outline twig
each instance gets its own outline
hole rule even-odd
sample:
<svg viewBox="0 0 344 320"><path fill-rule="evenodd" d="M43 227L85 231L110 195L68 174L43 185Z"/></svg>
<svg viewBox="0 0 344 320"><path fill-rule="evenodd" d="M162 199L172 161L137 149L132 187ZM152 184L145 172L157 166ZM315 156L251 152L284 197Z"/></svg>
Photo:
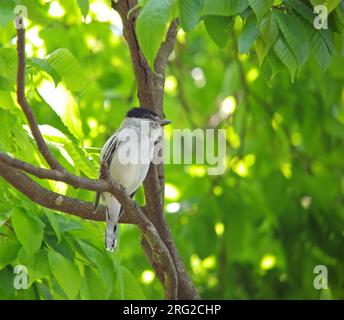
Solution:
<svg viewBox="0 0 344 320"><path fill-rule="evenodd" d="M17 48L18 58L17 81L17 99L18 103L21 107L26 117L33 136L37 144L39 150L51 168L60 171L64 171L64 169L58 162L52 154L49 149L40 131L38 126L34 115L25 95L25 67L26 63L25 58L25 29L23 28L21 29L17 29Z"/></svg>

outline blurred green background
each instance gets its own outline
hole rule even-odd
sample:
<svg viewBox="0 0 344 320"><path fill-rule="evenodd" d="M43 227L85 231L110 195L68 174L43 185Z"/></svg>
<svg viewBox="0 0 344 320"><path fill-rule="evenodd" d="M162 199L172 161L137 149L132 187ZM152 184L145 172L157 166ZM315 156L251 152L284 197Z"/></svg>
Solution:
<svg viewBox="0 0 344 320"><path fill-rule="evenodd" d="M222 176L209 176L203 165L166 165L166 197L165 212L179 251L203 299L342 299L344 295L344 167L344 58L339 55L334 56L329 70L323 75L313 61L309 61L293 84L287 71L282 70L273 76L264 65L260 67L255 53L239 55L234 34L222 51L212 42L201 23L190 33L178 32L176 47L169 61L166 78L164 112L174 123L164 131L168 138L174 128L224 128L227 132L227 170ZM121 34L121 22L117 13L110 9L109 1L91 0L87 17L83 17L86 1L22 0L28 11L28 19L26 52L29 59L27 69L27 95L46 139L61 163L73 173L97 178L99 148L119 125L127 110L138 105L135 82L127 46ZM161 287L142 251L138 229L128 225L121 225L119 250L113 255L106 253L104 246L104 224L86 221L40 207L23 197L0 178L0 299L124 299L131 298L162 299ZM24 125L25 120L15 101L14 89L16 62L13 19L13 8L19 1L0 1L0 149L37 165L45 165ZM94 193L68 187L62 183L41 180L42 185L57 192L89 201L94 201ZM30 289L16 291L13 286L13 267L19 264L27 266L30 274ZM315 265L325 265L328 269L328 290L316 290L313 285ZM143 193L141 189L135 199L143 204ZM235 30L239 35L241 26L239 21ZM43 61L49 61L56 71L51 69Z"/></svg>

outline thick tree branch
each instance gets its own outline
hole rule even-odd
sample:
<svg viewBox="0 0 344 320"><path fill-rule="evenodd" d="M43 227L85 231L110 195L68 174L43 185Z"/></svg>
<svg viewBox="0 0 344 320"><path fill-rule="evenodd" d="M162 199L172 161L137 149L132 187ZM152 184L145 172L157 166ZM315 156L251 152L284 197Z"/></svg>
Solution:
<svg viewBox="0 0 344 320"><path fill-rule="evenodd" d="M0 161L0 175L17 190L34 202L44 207L55 210L71 214L79 217L85 219L99 221L104 221L105 211L103 207L98 208L97 213L94 213L94 208L93 204L58 194L48 190L39 185L39 184L20 171L9 166Z"/></svg>
<svg viewBox="0 0 344 320"><path fill-rule="evenodd" d="M168 31L166 39L159 50L158 55L155 61L154 73L150 68L139 47L135 32L135 22L139 10L129 11L137 5L137 0L121 0L116 2L112 1L112 7L118 12L122 19L124 36L127 41L138 86L138 96L141 106L149 109L157 113L158 115L163 116L163 105L165 74L165 68L169 57L173 49L177 32L178 22L173 20ZM162 163L158 166L151 164L149 171L145 180L144 185L146 204L145 213L148 218L155 226L162 240L170 252L178 277L178 299L198 299L199 297L189 277L183 262L177 251L163 212L164 196L164 167ZM151 255L152 249L148 245L143 236L142 243L148 259L152 264L160 280L161 276L155 265Z"/></svg>
<svg viewBox="0 0 344 320"><path fill-rule="evenodd" d="M25 29L23 28L21 29L17 29L17 49L18 57L17 80L17 99L18 103L22 109L26 117L33 136L37 144L39 150L51 168L56 170L63 171L64 169L58 162L54 157L50 151L41 133L38 126L34 115L25 95L25 67L26 63L25 58Z"/></svg>
<svg viewBox="0 0 344 320"><path fill-rule="evenodd" d="M26 162L22 161L0 152L0 162L8 165L14 168L22 170L27 173L31 174L40 179L46 179L63 182L72 186L76 188L80 188L85 189L92 191L104 192L109 190L110 186L106 181L102 180L95 180L76 176L70 173L65 170L63 172L55 170L52 170L36 167Z"/></svg>

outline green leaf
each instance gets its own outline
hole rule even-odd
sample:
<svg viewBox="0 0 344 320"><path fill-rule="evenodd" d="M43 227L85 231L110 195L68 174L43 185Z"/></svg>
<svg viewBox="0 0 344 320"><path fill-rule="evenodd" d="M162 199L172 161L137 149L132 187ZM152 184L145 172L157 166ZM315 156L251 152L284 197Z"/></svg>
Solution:
<svg viewBox="0 0 344 320"><path fill-rule="evenodd" d="M103 282L107 284L106 291L108 295L112 292L113 288L114 279L115 271L112 261L108 258L109 257L91 245L90 245L84 241L79 240L78 243L88 259L89 259L96 265L99 272L102 278Z"/></svg>
<svg viewBox="0 0 344 320"><path fill-rule="evenodd" d="M208 15L203 17L204 22L206 29L208 33L212 39L216 44L218 46L221 48L225 47L229 39L232 29L233 22L233 18L231 17L227 17L211 15Z"/></svg>
<svg viewBox="0 0 344 320"><path fill-rule="evenodd" d="M0 277L1 281L0 282L0 296L1 300L5 299L9 299L10 300L15 299L15 297L14 293L15 289L13 285L13 269L12 267L8 267L1 270L0 271Z"/></svg>
<svg viewBox="0 0 344 320"><path fill-rule="evenodd" d="M261 37L259 37L256 42L255 44L255 48L256 52L260 65L263 63L266 56L269 51L269 49L267 45L265 43Z"/></svg>
<svg viewBox="0 0 344 320"><path fill-rule="evenodd" d="M269 10L274 2L274 0L248 0L249 3L252 9L257 17L258 21L262 19L267 11Z"/></svg>
<svg viewBox="0 0 344 320"><path fill-rule="evenodd" d="M161 44L165 37L167 28L166 28L168 21L170 21L172 17L174 1L170 0L149 0L145 5L141 11L137 19L136 24L136 32L139 44L142 51L153 71L154 69L154 61L159 49Z"/></svg>
<svg viewBox="0 0 344 320"><path fill-rule="evenodd" d="M259 33L255 19L253 15L250 15L246 20L242 30L239 36L238 42L239 48L240 53L247 53L253 45L259 34Z"/></svg>
<svg viewBox="0 0 344 320"><path fill-rule="evenodd" d="M313 12L310 7L309 7L301 1L297 0L285 0L285 2L293 8L303 17L313 25L314 20L315 16Z"/></svg>
<svg viewBox="0 0 344 320"><path fill-rule="evenodd" d="M310 8L299 0L286 0L286 4L287 3L293 8L294 8L297 13L304 18L309 22L311 27L314 29L313 25L315 16L311 8ZM318 30L325 41L331 54L334 52L334 48L332 32L328 29L322 29Z"/></svg>
<svg viewBox="0 0 344 320"><path fill-rule="evenodd" d="M230 16L238 14L244 11L249 5L247 0L225 0L227 1L221 0L204 0L204 6L202 11L202 15L213 15Z"/></svg>
<svg viewBox="0 0 344 320"><path fill-rule="evenodd" d="M48 219L50 224L56 235L58 243L61 242L61 232L59 226L59 224L56 218L56 214L47 210L44 210L45 213Z"/></svg>
<svg viewBox="0 0 344 320"><path fill-rule="evenodd" d="M108 295L106 294L108 283L103 281L102 280L98 272L94 269L87 266L85 266L84 269L84 276L81 280L80 294L82 299L87 300L104 300L108 298Z"/></svg>
<svg viewBox="0 0 344 320"><path fill-rule="evenodd" d="M14 86L11 83L8 79L2 76L0 76L0 91L10 91L14 92L15 90Z"/></svg>
<svg viewBox="0 0 344 320"><path fill-rule="evenodd" d="M307 36L304 31L304 26L300 21L298 17L285 14L278 12L274 12L275 17L278 22L280 29L287 42L295 56L299 65L299 67L303 66L308 59L310 51L309 48L309 41Z"/></svg>
<svg viewBox="0 0 344 320"><path fill-rule="evenodd" d="M11 95L10 92L4 91L0 91L0 108L10 111L10 110L14 110L16 107L13 100Z"/></svg>
<svg viewBox="0 0 344 320"><path fill-rule="evenodd" d="M277 22L272 14L267 14L263 19L259 25L259 29L261 36L265 43L268 48L271 48L277 39L279 35L278 23Z"/></svg>
<svg viewBox="0 0 344 320"><path fill-rule="evenodd" d="M53 251L49 251L48 256L50 267L53 274L57 282L61 287L68 297L70 299L74 299L78 293L80 288L80 274L78 268L69 260L57 252Z"/></svg>
<svg viewBox="0 0 344 320"><path fill-rule="evenodd" d="M202 9L203 5L203 1L201 0L178 0L177 3L178 8L179 12L180 20L182 28L187 32L191 30L196 26L200 19L200 13Z"/></svg>
<svg viewBox="0 0 344 320"><path fill-rule="evenodd" d="M326 71L329 67L332 59L330 53L326 44L321 36L319 32L312 30L314 31L310 33L310 40L312 53L316 61L322 72Z"/></svg>
<svg viewBox="0 0 344 320"><path fill-rule="evenodd" d="M0 227L4 225L9 219L12 213L12 209L8 211L3 212L5 211L0 212Z"/></svg>
<svg viewBox="0 0 344 320"><path fill-rule="evenodd" d="M271 80L279 73L285 70L285 66L277 56L274 51L270 51L267 59L271 67Z"/></svg>
<svg viewBox="0 0 344 320"><path fill-rule="evenodd" d="M39 127L45 139L50 142L61 144L63 145L63 150L66 151L74 163L78 163L78 169L80 170L87 176L94 179L98 177L98 164L95 159L91 159L85 150L79 146L69 138L60 131L59 130L48 125L40 125Z"/></svg>
<svg viewBox="0 0 344 320"><path fill-rule="evenodd" d="M278 57L288 69L290 73L292 81L293 82L297 70L298 64L297 66L297 61L293 53L286 42L281 38L276 41L276 42L273 48L275 52Z"/></svg>
<svg viewBox="0 0 344 320"><path fill-rule="evenodd" d="M0 243L0 269L2 269L7 265L11 263L17 256L18 252L21 247L21 245L18 241L14 240L10 240Z"/></svg>
<svg viewBox="0 0 344 320"><path fill-rule="evenodd" d="M34 216L27 211L21 208L14 208L11 218L13 227L16 235L18 239L21 243L28 254L31 255L35 253L40 248L43 239L44 229L45 225L40 219Z"/></svg>
<svg viewBox="0 0 344 320"><path fill-rule="evenodd" d="M95 179L99 177L98 169L94 160L89 159L84 149L81 148L71 141L70 140L66 140L64 145L65 149L73 160L74 162L78 164L78 169L82 171L87 177Z"/></svg>
<svg viewBox="0 0 344 320"><path fill-rule="evenodd" d="M56 50L47 56L47 60L49 63L62 79L68 89L74 92L81 91L85 87L87 80L85 75L79 63L69 50L64 48L61 48Z"/></svg>
<svg viewBox="0 0 344 320"><path fill-rule="evenodd" d="M80 117L79 107L75 99L65 87L61 83L55 88L50 81L44 80L38 89L38 92L44 100L59 116L64 124L75 137L79 140L83 139L82 123Z"/></svg>
<svg viewBox="0 0 344 320"><path fill-rule="evenodd" d="M80 8L81 14L82 12L83 17L86 17L88 15L89 9L89 0L77 0Z"/></svg>
<svg viewBox="0 0 344 320"><path fill-rule="evenodd" d="M138 282L127 268L120 266L119 270L118 271L118 275L115 288L116 288L116 292L118 292L122 300L141 300L145 299L145 298L144 294Z"/></svg>
<svg viewBox="0 0 344 320"><path fill-rule="evenodd" d="M341 0L310 0L313 6L321 5L326 6L327 9L329 13L331 12L340 4Z"/></svg>
<svg viewBox="0 0 344 320"><path fill-rule="evenodd" d="M16 49L4 48L0 48L0 75L1 75L7 78L10 82L15 83L16 79L17 59Z"/></svg>
<svg viewBox="0 0 344 320"><path fill-rule="evenodd" d="M31 58L27 60L28 66L32 66L44 71L49 74L52 78L55 84L56 87L61 80L61 77L53 68L48 61L44 59L35 58Z"/></svg>
<svg viewBox="0 0 344 320"><path fill-rule="evenodd" d="M38 279L47 278L51 275L47 252L46 250L41 250L36 253L32 256L29 256L23 248L18 252L17 263L26 266L28 269L29 279L30 285Z"/></svg>

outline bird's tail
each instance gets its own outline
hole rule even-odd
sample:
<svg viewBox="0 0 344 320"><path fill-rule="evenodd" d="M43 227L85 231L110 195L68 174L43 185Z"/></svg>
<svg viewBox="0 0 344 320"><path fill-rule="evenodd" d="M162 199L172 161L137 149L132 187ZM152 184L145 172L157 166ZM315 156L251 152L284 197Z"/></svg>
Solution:
<svg viewBox="0 0 344 320"><path fill-rule="evenodd" d="M106 248L107 250L112 252L117 246L118 224L119 215L121 210L121 206L117 199L112 196L112 195L108 193L104 193L104 196L106 208L106 225L105 240Z"/></svg>

